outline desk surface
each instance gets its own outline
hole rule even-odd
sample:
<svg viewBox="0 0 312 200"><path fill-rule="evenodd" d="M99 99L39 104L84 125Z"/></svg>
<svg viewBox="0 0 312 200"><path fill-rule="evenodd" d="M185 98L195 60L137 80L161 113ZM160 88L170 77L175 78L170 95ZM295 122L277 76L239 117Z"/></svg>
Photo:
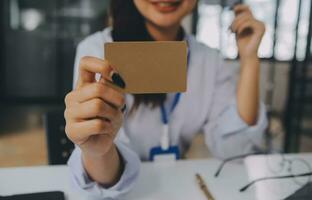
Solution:
<svg viewBox="0 0 312 200"><path fill-rule="evenodd" d="M208 159L206 160L183 160L171 163L142 163L139 179L133 190L125 199L130 200L187 200L191 199L202 200L206 199L196 182L195 173L200 173L207 184L215 199L225 200L229 199L234 200L248 200L255 199L255 186L242 193L239 192L239 188L243 186L249 182L246 168L243 164L233 163L227 163L219 177L215 179L214 174L221 161L214 159ZM80 200L85 199L78 193L71 189L67 166L41 166L39 167L7 168L0 169L0 195L8 195L22 193L27 193L58 190L64 191L68 200ZM301 154L300 157L307 159L312 165L312 154ZM262 157L256 156L252 158L261 161Z"/></svg>
<svg viewBox="0 0 312 200"><path fill-rule="evenodd" d="M199 189L195 177L195 173L200 173L206 182L209 188L216 199L249 200L255 198L253 189L243 193L238 192L239 187L245 185L248 181L246 170L243 164L232 163L226 165L220 177L216 178L213 175L221 162L213 158L208 160L190 160L178 161L174 163L142 163L139 179L134 188L126 199L145 200L167 200L175 200L192 199L205 200L206 198ZM41 166L39 167L6 168L0 169L0 195L8 195L22 193L26 193L57 190L64 191L67 199L83 200L84 198L71 188L67 166Z"/></svg>

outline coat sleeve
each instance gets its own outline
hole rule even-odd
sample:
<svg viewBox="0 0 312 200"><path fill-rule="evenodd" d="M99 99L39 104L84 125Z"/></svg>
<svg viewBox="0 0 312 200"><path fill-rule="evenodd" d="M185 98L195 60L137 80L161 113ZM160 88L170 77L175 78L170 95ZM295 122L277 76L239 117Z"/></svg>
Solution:
<svg viewBox="0 0 312 200"><path fill-rule="evenodd" d="M120 179L114 186L107 188L95 182L89 178L86 172L82 163L81 156L81 150L77 146L71 155L68 163L71 181L74 188L82 193L90 199L99 199L104 200L119 199L129 191L132 187L136 180L138 176L140 165L140 160L137 154L133 151L131 147L130 142L127 137L123 128L121 128L118 133L116 138L114 142L124 162L125 166ZM79 69L79 63L80 59L84 56L92 56L100 58L103 58L103 52L102 48L96 45L97 42L90 39L85 40L78 46L75 60L74 73L74 85L78 77Z"/></svg>
<svg viewBox="0 0 312 200"><path fill-rule="evenodd" d="M137 179L139 172L140 165L140 161L136 153L133 151L131 149L127 143L127 141L122 141L122 137L118 137L115 141L115 144L123 160L125 166L121 176L119 180L116 184L111 187L107 188L95 182L89 178L83 166L81 158L81 150L77 146L71 156L68 163L70 174L71 181L74 188L75 189L83 194L90 199L99 199L104 200L119 199L129 192ZM118 135L123 135L123 129L120 129Z"/></svg>
<svg viewBox="0 0 312 200"><path fill-rule="evenodd" d="M211 111L207 117L206 121L203 128L203 131L205 135L205 142L214 156L224 159L234 156L252 152L263 144L264 134L267 124L265 105L260 101L257 121L255 125L250 126L242 120L238 112L236 101L236 82L234 78L234 73L225 66L223 61L217 64L218 65L215 76L215 86L211 108Z"/></svg>

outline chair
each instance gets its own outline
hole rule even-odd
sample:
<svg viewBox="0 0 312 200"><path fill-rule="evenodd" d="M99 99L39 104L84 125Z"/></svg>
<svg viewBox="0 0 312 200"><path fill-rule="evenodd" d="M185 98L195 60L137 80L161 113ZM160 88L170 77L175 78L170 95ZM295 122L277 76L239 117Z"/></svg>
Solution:
<svg viewBox="0 0 312 200"><path fill-rule="evenodd" d="M56 111L52 112L49 112L43 115L44 123L44 124L46 135L46 139L48 151L48 161L49 165L66 164L67 161L70 155L74 148L74 144L68 139L65 133L65 121L63 113L63 111Z"/></svg>

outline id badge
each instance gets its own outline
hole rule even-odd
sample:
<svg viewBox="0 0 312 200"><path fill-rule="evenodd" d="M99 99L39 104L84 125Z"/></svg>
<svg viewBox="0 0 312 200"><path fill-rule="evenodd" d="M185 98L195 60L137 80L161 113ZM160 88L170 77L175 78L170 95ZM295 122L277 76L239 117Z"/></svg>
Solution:
<svg viewBox="0 0 312 200"><path fill-rule="evenodd" d="M149 160L158 162L159 161L174 161L179 159L179 150L178 146L170 146L169 137L169 125L164 123L162 133L160 140L160 146L157 146L151 149L150 151Z"/></svg>
<svg viewBox="0 0 312 200"><path fill-rule="evenodd" d="M174 161L179 159L180 157L179 150L178 146L169 146L169 148L165 150L163 150L161 146L157 146L159 147L155 147L150 150L149 160L152 161L157 161L155 162L162 161Z"/></svg>

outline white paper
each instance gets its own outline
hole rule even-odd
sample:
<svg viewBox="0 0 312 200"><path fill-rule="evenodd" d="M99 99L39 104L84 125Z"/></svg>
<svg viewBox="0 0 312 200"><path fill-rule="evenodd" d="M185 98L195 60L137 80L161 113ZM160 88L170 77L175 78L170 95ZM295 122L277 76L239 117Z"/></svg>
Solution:
<svg viewBox="0 0 312 200"><path fill-rule="evenodd" d="M287 162L282 162L282 158L281 155L272 155L268 156L262 155L257 156L252 156L248 157L244 160L247 170L250 181L260 178L272 176L280 176L292 174L288 171ZM250 187L255 187L256 197L257 200L274 200L283 199L287 197L303 186L295 182L293 178L284 179L265 180L258 182ZM293 170L297 172L304 173L306 172L306 168L299 169L298 166L301 166L299 162L299 165L293 165L298 168ZM307 177L303 178L296 178L301 182L303 182L309 178ZM289 155L285 157L290 160L297 158Z"/></svg>

